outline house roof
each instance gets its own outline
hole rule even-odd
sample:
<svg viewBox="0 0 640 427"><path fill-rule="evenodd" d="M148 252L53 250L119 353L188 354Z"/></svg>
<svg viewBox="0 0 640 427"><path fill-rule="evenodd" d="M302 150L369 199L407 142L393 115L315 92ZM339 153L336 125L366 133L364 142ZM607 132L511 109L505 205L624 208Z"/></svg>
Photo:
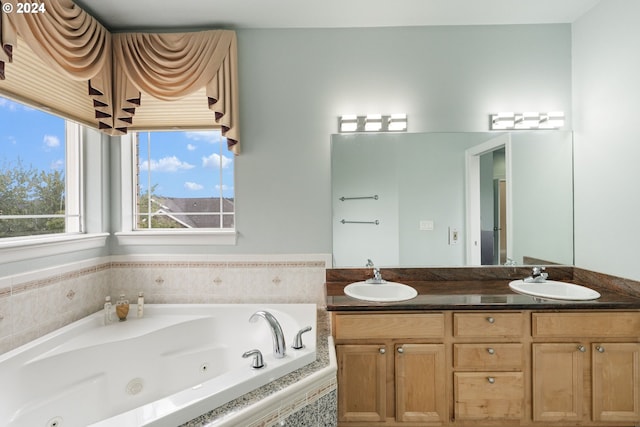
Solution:
<svg viewBox="0 0 640 427"><path fill-rule="evenodd" d="M234 228L234 199L226 198L188 198L162 197L154 200L160 207L157 212L165 214L186 228L220 228L220 215L197 215L205 213L222 213L223 221L223 228Z"/></svg>

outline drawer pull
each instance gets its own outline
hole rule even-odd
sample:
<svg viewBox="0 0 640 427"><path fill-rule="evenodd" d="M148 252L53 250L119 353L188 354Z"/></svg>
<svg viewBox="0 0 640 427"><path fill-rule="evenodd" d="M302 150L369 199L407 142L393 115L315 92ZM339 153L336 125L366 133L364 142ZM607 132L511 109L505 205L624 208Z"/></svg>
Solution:
<svg viewBox="0 0 640 427"><path fill-rule="evenodd" d="M490 384L494 384L495 382L495 378L493 377L487 377L487 380Z"/></svg>
<svg viewBox="0 0 640 427"><path fill-rule="evenodd" d="M605 350L604 347L600 346L596 346L596 350L601 353L604 353Z"/></svg>
<svg viewBox="0 0 640 427"><path fill-rule="evenodd" d="M380 348L379 351L380 354L385 354L386 352L385 348Z"/></svg>
<svg viewBox="0 0 640 427"><path fill-rule="evenodd" d="M492 348L487 348L487 350L488 354L493 355L495 354L495 350Z"/></svg>
<svg viewBox="0 0 640 427"><path fill-rule="evenodd" d="M495 323L495 319L492 317L487 317L486 320L490 323L492 324Z"/></svg>
<svg viewBox="0 0 640 427"><path fill-rule="evenodd" d="M583 345L578 345L577 348L580 352L585 352L586 350L585 346Z"/></svg>
<svg viewBox="0 0 640 427"><path fill-rule="evenodd" d="M400 347L397 349L398 353L403 353L404 351L405 350L401 347Z"/></svg>

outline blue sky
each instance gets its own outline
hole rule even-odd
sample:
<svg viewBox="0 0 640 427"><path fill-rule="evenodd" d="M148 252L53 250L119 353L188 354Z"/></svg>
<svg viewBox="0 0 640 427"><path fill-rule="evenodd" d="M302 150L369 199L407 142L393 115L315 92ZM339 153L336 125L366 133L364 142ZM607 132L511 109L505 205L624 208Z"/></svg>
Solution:
<svg viewBox="0 0 640 427"><path fill-rule="evenodd" d="M157 184L155 195L173 197L219 197L221 188L223 197L234 197L234 163L233 154L226 149L226 138L222 137L218 131L179 131L174 132L151 132L151 160L147 158L147 132L141 132L139 136L140 164L140 184L142 191L146 191L147 185L146 171L151 170L151 185ZM19 157L25 167L33 166L38 169L48 171L63 167L65 158L64 143L65 128L63 119L0 97L0 168L16 166Z"/></svg>
<svg viewBox="0 0 640 427"><path fill-rule="evenodd" d="M25 168L33 167L39 170L49 171L64 168L65 150L64 144L65 124L64 120L55 116L22 105L0 97L0 168L16 167L19 158Z"/></svg>
<svg viewBox="0 0 640 427"><path fill-rule="evenodd" d="M233 179L234 173L233 154L226 149L226 138L222 137L219 131L182 131L178 132L151 132L151 156L149 162L147 148L148 133L142 131L139 136L140 184L142 191L146 191L147 187L146 172L151 169L151 185L157 184L155 194L163 196L180 197L219 197L221 188L223 197L234 197ZM222 144L222 153L220 149Z"/></svg>

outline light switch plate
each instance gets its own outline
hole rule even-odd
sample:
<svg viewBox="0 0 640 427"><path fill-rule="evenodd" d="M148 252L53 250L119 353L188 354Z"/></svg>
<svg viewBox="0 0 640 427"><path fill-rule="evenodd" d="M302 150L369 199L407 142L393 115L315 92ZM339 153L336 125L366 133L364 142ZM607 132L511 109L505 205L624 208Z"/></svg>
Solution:
<svg viewBox="0 0 640 427"><path fill-rule="evenodd" d="M432 231L434 228L434 224L433 220L420 220L419 226L419 230L424 231Z"/></svg>

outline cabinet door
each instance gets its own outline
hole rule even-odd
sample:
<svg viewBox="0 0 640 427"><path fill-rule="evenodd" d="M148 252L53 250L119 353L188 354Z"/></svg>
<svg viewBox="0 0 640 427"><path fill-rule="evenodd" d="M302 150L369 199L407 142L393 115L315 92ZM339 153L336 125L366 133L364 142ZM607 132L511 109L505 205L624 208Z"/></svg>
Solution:
<svg viewBox="0 0 640 427"><path fill-rule="evenodd" d="M367 422L384 421L386 417L386 346L373 344L371 345L336 345L336 350L338 366L338 421L354 421Z"/></svg>
<svg viewBox="0 0 640 427"><path fill-rule="evenodd" d="M445 420L447 415L445 349L443 344L404 344L396 347L395 371L396 389L396 420L400 422L441 422Z"/></svg>
<svg viewBox="0 0 640 427"><path fill-rule="evenodd" d="M532 397L533 417L534 421L573 421L582 419L583 409L582 405L584 393L583 383L585 356L586 348L580 344L562 343L546 343L542 344L533 344L533 393Z"/></svg>
<svg viewBox="0 0 640 427"><path fill-rule="evenodd" d="M592 374L593 388L592 392L593 402L593 416L595 421L626 422L640 422L640 343L603 343L592 345Z"/></svg>

